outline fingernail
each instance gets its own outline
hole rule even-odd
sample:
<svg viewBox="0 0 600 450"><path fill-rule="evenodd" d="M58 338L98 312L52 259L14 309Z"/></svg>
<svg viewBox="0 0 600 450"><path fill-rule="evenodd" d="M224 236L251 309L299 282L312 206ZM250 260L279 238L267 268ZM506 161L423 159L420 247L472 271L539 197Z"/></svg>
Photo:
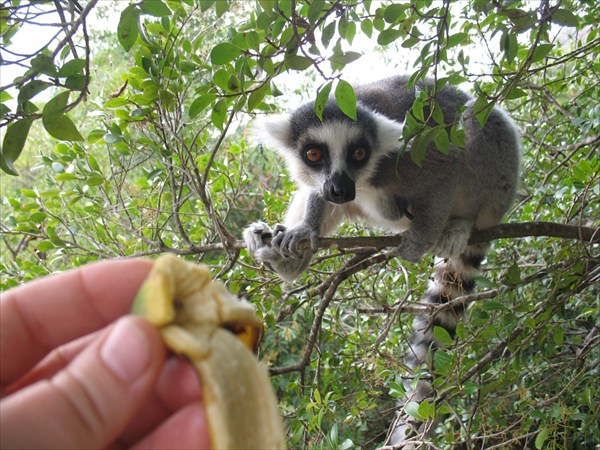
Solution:
<svg viewBox="0 0 600 450"><path fill-rule="evenodd" d="M136 325L134 321L127 319L122 319L114 326L102 347L101 352L101 357L109 369L119 378L124 382L131 383L141 375L149 362L150 356L150 350L144 334Z"/></svg>

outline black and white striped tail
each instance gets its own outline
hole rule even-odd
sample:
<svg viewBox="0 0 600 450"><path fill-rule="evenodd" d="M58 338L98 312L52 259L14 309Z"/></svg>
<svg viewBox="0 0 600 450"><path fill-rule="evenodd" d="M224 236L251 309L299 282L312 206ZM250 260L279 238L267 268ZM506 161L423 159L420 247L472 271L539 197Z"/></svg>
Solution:
<svg viewBox="0 0 600 450"><path fill-rule="evenodd" d="M422 302L428 304L443 304L473 291L475 284L475 279L479 273L479 269L488 249L489 244L469 246L464 253L455 258L443 259L436 259L433 276ZM439 345L434 335L434 326L443 327L453 338L458 323L464 316L466 306L462 304L452 308L444 309L432 315L426 314L416 315L413 324L413 333L409 350L406 355L405 362L406 366L413 370L419 367L422 363L427 362L430 366L432 355ZM409 376L404 383L408 398L400 402L396 417L388 433L386 444L407 450L415 447L408 442L404 446L402 443L411 437L425 432L423 424L406 414L403 407L409 401L419 402L432 396L432 388L430 382L425 380L420 380L414 390L410 385L412 380Z"/></svg>

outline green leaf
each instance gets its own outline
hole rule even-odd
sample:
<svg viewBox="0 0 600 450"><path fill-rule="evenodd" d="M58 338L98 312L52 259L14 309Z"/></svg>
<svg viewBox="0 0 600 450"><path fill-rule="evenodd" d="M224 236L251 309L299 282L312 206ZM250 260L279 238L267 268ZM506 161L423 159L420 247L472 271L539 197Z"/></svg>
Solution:
<svg viewBox="0 0 600 450"><path fill-rule="evenodd" d="M572 12L568 10L564 9L557 9L552 15L551 19L553 23L570 27L575 27L579 25L579 20L577 16Z"/></svg>
<svg viewBox="0 0 600 450"><path fill-rule="evenodd" d="M14 176L18 175L14 168L13 164L17 160L21 153L27 138L33 119L31 118L25 118L9 125L5 134L2 147L0 150L0 169L9 174Z"/></svg>
<svg viewBox="0 0 600 450"><path fill-rule="evenodd" d="M419 404L416 402L412 401L405 403L404 408L405 412L412 417L419 420L425 420L426 418L427 417L422 417L419 412Z"/></svg>
<svg viewBox="0 0 600 450"><path fill-rule="evenodd" d="M434 326L434 335L436 339L436 340L445 345L452 345L454 341L452 337L448 331L444 328L439 326Z"/></svg>
<svg viewBox="0 0 600 450"><path fill-rule="evenodd" d="M40 53L31 60L31 68L37 72L45 74L51 76L56 76L57 74L56 66L55 66L53 58L51 56L41 53Z"/></svg>
<svg viewBox="0 0 600 450"><path fill-rule="evenodd" d="M476 393L480 388L481 387L477 384L471 381L467 380L463 385L462 391L467 395L471 395Z"/></svg>
<svg viewBox="0 0 600 450"><path fill-rule="evenodd" d="M538 434L536 437L535 441L535 445L536 449L541 450L543 447L543 445L547 439L550 435L550 429L548 428L543 428Z"/></svg>
<svg viewBox="0 0 600 450"><path fill-rule="evenodd" d="M104 107L109 108L115 108L123 106L128 104L128 100L122 97L115 97L110 99L104 103Z"/></svg>
<svg viewBox="0 0 600 450"><path fill-rule="evenodd" d="M317 21L321 14L324 8L325 4L325 0L313 0L310 4L308 11L307 17L310 23L313 24Z"/></svg>
<svg viewBox="0 0 600 450"><path fill-rule="evenodd" d="M37 242L36 249L41 252L45 252L51 250L55 248L55 246L51 241L47 240L43 240L38 243Z"/></svg>
<svg viewBox="0 0 600 450"><path fill-rule="evenodd" d="M554 44L539 44L535 49L531 58L532 62L537 62L543 59L551 52L554 47Z"/></svg>
<svg viewBox="0 0 600 450"><path fill-rule="evenodd" d="M515 285L521 282L521 272L519 266L515 263L513 263L508 269L506 275L505 275L503 280L505 284L510 285Z"/></svg>
<svg viewBox="0 0 600 450"><path fill-rule="evenodd" d="M72 141L80 141L84 140L74 124L63 112L67 105L70 92L66 91L57 95L44 106L42 117L42 123L47 132L54 137L61 140Z"/></svg>
<svg viewBox="0 0 600 450"><path fill-rule="evenodd" d="M117 29L118 38L119 42L124 49L128 51L133 47L139 34L139 20L140 10L138 6L134 4L127 7L122 11Z"/></svg>
<svg viewBox="0 0 600 450"><path fill-rule="evenodd" d="M39 197L37 192L35 191L36 190L23 188L19 191L21 191L21 193L27 197L32 198L37 198Z"/></svg>
<svg viewBox="0 0 600 450"><path fill-rule="evenodd" d="M315 103L315 113L321 121L323 117L323 112L326 105L329 99L330 94L332 87L332 81L330 81L324 85L319 89L317 93L317 97Z"/></svg>
<svg viewBox="0 0 600 450"><path fill-rule="evenodd" d="M47 215L46 213L42 212L35 212L30 215L29 218L30 221L37 224L41 223L46 219Z"/></svg>
<svg viewBox="0 0 600 450"><path fill-rule="evenodd" d="M216 95L212 94L207 94L200 96L194 100L190 106L189 115L191 119L195 118L198 114L208 107L216 99Z"/></svg>
<svg viewBox="0 0 600 450"><path fill-rule="evenodd" d="M227 63L233 60L242 53L241 49L228 42L225 42L218 44L211 50L210 57L212 64L217 65L222 65Z"/></svg>
<svg viewBox="0 0 600 450"><path fill-rule="evenodd" d="M171 14L171 10L169 9L167 5L160 0L143 0L140 5L141 11L146 14L148 14L157 17L162 17L167 16Z"/></svg>
<svg viewBox="0 0 600 450"><path fill-rule="evenodd" d="M215 105L212 110L211 119L214 125L220 130L224 130L224 123L227 112L227 104L225 100L219 100Z"/></svg>
<svg viewBox="0 0 600 450"><path fill-rule="evenodd" d="M20 106L27 101L36 96L36 95L52 85L51 83L39 80L34 80L29 83L23 86L20 90L17 99Z"/></svg>
<svg viewBox="0 0 600 450"><path fill-rule="evenodd" d="M68 173L67 172L59 174L54 178L58 181L67 181L76 180L77 178L77 176L72 173Z"/></svg>
<svg viewBox="0 0 600 450"><path fill-rule="evenodd" d="M85 87L86 79L84 75L79 74L67 77L64 83L65 87L69 89L69 90L78 91L82 91Z"/></svg>
<svg viewBox="0 0 600 450"><path fill-rule="evenodd" d="M411 144L410 152L411 160L420 168L426 156L429 145L433 139L434 135L433 128L426 127L415 136Z"/></svg>
<svg viewBox="0 0 600 450"><path fill-rule="evenodd" d="M453 47L458 45L461 43L469 37L468 33L460 32L449 36L448 40L447 47Z"/></svg>
<svg viewBox="0 0 600 450"><path fill-rule="evenodd" d="M392 23L398 20L402 16L404 15L404 11L406 10L407 6L406 4L400 4L394 3L387 6L384 12L383 19L388 23Z"/></svg>
<svg viewBox="0 0 600 450"><path fill-rule="evenodd" d="M489 103L485 96L481 96L476 99L473 108L473 112L481 127L484 127L491 112L494 104Z"/></svg>
<svg viewBox="0 0 600 450"><path fill-rule="evenodd" d="M97 186L103 184L105 180L103 176L98 174L95 174L87 178L86 183L89 186Z"/></svg>
<svg viewBox="0 0 600 450"><path fill-rule="evenodd" d="M500 44L501 42L501 49L504 53L506 61L511 63L518 54L519 46L517 38L515 34L509 30L505 30L501 37Z"/></svg>
<svg viewBox="0 0 600 450"><path fill-rule="evenodd" d="M215 11L217 18L221 17L223 14L229 10L229 1L227 0L217 0L215 6Z"/></svg>
<svg viewBox="0 0 600 450"><path fill-rule="evenodd" d="M423 400L419 406L418 411L419 416L425 419L434 418L435 416L435 405L430 403L426 400Z"/></svg>
<svg viewBox="0 0 600 450"><path fill-rule="evenodd" d="M47 132L54 137L60 140L69 141L83 141L84 139L81 135L72 121L66 114L51 114L49 115L43 115L42 120L43 125Z"/></svg>
<svg viewBox="0 0 600 450"><path fill-rule="evenodd" d="M387 45L393 42L402 36L403 32L397 29L390 28L383 31L378 35L377 41L379 45Z"/></svg>
<svg viewBox="0 0 600 450"><path fill-rule="evenodd" d="M436 127L436 131L434 137L434 142L437 149L441 152L445 154L449 153L450 140L447 132L444 126L440 125L441 126Z"/></svg>
<svg viewBox="0 0 600 450"><path fill-rule="evenodd" d="M295 70L302 71L308 69L312 65L312 61L310 59L300 55L285 55L285 62L288 68Z"/></svg>
<svg viewBox="0 0 600 450"><path fill-rule="evenodd" d="M207 10L214 4L215 0L199 0L199 1L201 12L205 12Z"/></svg>
<svg viewBox="0 0 600 450"><path fill-rule="evenodd" d="M68 103L70 93L69 91L65 91L55 96L53 99L52 99L45 105L43 110L43 114L63 113Z"/></svg>
<svg viewBox="0 0 600 450"><path fill-rule="evenodd" d="M360 58L362 55L361 53L350 51L342 53L335 54L328 59L335 63L343 66L348 64Z"/></svg>
<svg viewBox="0 0 600 450"><path fill-rule="evenodd" d="M558 326L557 326L553 328L552 337L553 340L555 344L559 347L563 345L564 341L564 331L562 327Z"/></svg>
<svg viewBox="0 0 600 450"><path fill-rule="evenodd" d="M449 374L454 364L454 357L450 354L441 350L437 350L433 355L435 370L435 372L440 374L445 375Z"/></svg>
<svg viewBox="0 0 600 450"><path fill-rule="evenodd" d="M337 104L343 113L350 118L357 121L356 95L353 87L349 83L345 81L340 79L337 84L335 91L335 97Z"/></svg>
<svg viewBox="0 0 600 450"><path fill-rule="evenodd" d="M69 61L62 66L58 72L58 77L67 77L75 75L80 74L85 66L85 59L77 58Z"/></svg>
<svg viewBox="0 0 600 450"><path fill-rule="evenodd" d="M452 126L450 130L450 139L453 144L460 148L464 148L465 144L465 133L460 123L457 123Z"/></svg>
<svg viewBox="0 0 600 450"><path fill-rule="evenodd" d="M213 77L213 81L216 86L220 88L224 91L228 91L229 89L228 82L230 77L230 73L225 69L219 69L214 73Z"/></svg>
<svg viewBox="0 0 600 450"><path fill-rule="evenodd" d="M330 22L329 24L325 26L322 32L322 33L321 42L322 40L323 47L327 48L329 45L334 34L336 29L335 22Z"/></svg>
<svg viewBox="0 0 600 450"><path fill-rule="evenodd" d="M263 100L266 94L268 85L265 84L251 93L248 99L248 110L249 112L256 108Z"/></svg>
<svg viewBox="0 0 600 450"><path fill-rule="evenodd" d="M372 37L373 29L373 23L369 18L362 20L361 25L361 30L366 36L370 38Z"/></svg>

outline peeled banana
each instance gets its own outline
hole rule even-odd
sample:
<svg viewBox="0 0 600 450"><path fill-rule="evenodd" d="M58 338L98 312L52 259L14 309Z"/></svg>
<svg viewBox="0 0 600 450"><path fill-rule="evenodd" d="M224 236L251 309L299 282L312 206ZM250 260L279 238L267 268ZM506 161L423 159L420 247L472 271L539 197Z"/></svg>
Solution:
<svg viewBox="0 0 600 450"><path fill-rule="evenodd" d="M255 353L263 329L251 304L241 301L230 293L220 281L212 281L208 268L184 261L172 255L164 255L156 260L151 271L141 287L134 301L132 312L144 317L160 330L163 340L171 350L188 358L195 368L200 381L212 445L212 449L285 449L285 434L276 399L265 366L258 362Z"/></svg>

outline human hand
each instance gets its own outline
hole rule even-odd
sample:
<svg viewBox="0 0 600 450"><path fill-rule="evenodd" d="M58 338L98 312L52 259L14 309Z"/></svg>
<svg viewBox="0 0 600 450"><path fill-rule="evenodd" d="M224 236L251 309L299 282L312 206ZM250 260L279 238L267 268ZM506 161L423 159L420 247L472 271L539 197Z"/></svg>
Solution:
<svg viewBox="0 0 600 450"><path fill-rule="evenodd" d="M127 315L136 292L152 266L149 260L120 260L103 262L41 279L3 293L0 303L0 444L1 448L166 448L208 448L210 444L198 383L194 370L187 362L172 356L168 357L158 332L142 318Z"/></svg>

